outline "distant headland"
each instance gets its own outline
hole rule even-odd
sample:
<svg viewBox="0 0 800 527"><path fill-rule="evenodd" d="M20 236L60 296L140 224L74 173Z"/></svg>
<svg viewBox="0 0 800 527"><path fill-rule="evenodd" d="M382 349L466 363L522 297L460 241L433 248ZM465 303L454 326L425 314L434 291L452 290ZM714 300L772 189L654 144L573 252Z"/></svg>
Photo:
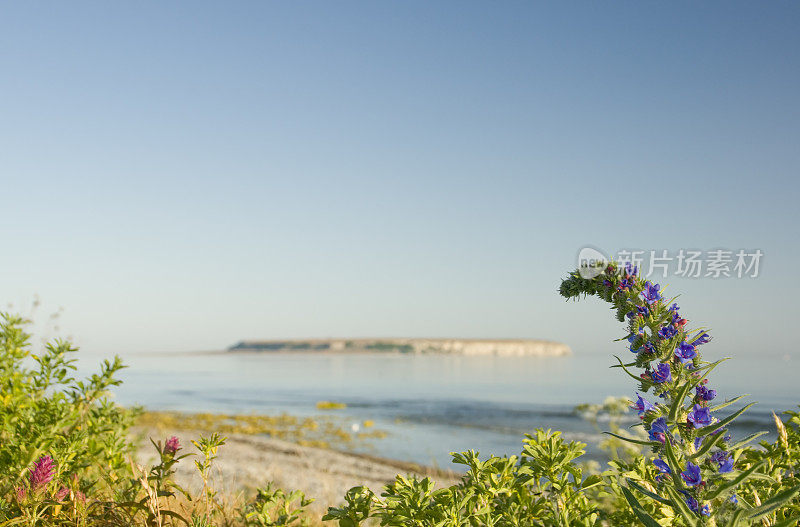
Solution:
<svg viewBox="0 0 800 527"><path fill-rule="evenodd" d="M571 349L565 344L543 340L499 340L477 339L398 338L390 339L362 338L360 339L327 339L242 341L228 348L229 352L385 352L416 354L432 353L471 356L531 356L550 357L571 355Z"/></svg>

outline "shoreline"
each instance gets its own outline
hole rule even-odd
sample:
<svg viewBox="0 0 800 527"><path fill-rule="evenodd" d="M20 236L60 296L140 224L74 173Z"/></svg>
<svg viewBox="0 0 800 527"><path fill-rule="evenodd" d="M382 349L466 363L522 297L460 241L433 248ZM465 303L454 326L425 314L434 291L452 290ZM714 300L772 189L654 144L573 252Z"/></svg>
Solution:
<svg viewBox="0 0 800 527"><path fill-rule="evenodd" d="M438 487L454 484L460 476L457 472L366 454L347 452L335 449L300 445L294 442L258 435L233 433L224 434L228 441L220 448L212 470L211 480L215 489L225 498L234 498L271 482L284 489L298 489L315 500L310 508L318 513L326 511L327 507L341 504L345 494L350 488L363 485L379 492L399 474L433 478ZM199 430L167 430L151 426L145 427L137 426L132 430L137 445L136 463L151 466L158 457L150 439L163 441L172 434L179 438L182 447L178 455L196 453L191 441L206 432ZM190 456L176 465L175 482L188 489L197 490L203 486Z"/></svg>

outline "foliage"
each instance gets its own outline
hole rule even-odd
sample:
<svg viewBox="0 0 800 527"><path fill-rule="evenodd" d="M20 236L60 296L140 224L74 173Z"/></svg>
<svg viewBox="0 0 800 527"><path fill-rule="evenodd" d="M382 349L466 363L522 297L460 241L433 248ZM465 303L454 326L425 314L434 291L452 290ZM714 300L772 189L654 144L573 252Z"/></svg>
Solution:
<svg viewBox="0 0 800 527"><path fill-rule="evenodd" d="M698 349L711 340L705 328L688 329L688 321L680 315L677 304L664 298L661 287L639 277L635 267L612 265L574 272L561 284L560 293L569 299L592 295L611 303L619 321L626 323L626 340L635 359L614 365L636 381L639 393L626 404L637 411L641 420L629 433L619 426L620 417L627 411L619 399L609 399L602 405L587 405L577 408L597 425L599 412L611 416L609 437L599 445L611 456L607 468L601 472L592 463L579 464L584 445L563 440L558 432L538 430L525 438L521 456L480 458L474 451L453 454L453 461L468 468L459 485L437 489L431 480L399 477L379 496L362 486L351 489L341 507L330 508L324 519L337 521L341 527L356 527L375 517L382 525L425 526L564 526L573 525L648 526L751 525L796 526L800 517L800 414L790 411L788 424L775 417L779 440L754 448L751 443L759 434L736 441L728 432L728 427L750 404L723 417L719 412L739 402L744 396L712 405L717 392L708 386L709 375L722 361L704 362ZM646 399L648 393L657 398L653 401Z"/></svg>
<svg viewBox="0 0 800 527"><path fill-rule="evenodd" d="M329 508L323 519L345 527L368 525L433 527L634 526L798 526L800 513L800 411L786 412L786 422L775 415L776 441L754 443L763 433L737 440L727 431L731 423L752 405L730 411L744 396L713 404L717 392L708 385L710 373L723 361L704 361L699 350L711 340L705 328L690 330L676 303L663 297L662 288L639 277L635 268L612 264L583 273L573 272L561 285L561 294L570 299L594 295L612 304L618 320L624 323L631 360L618 359L614 367L637 382L638 392L629 400L609 398L601 405L583 405L577 409L599 429L602 415L609 436L599 445L610 457L606 466L582 460L586 444L566 440L559 431L537 430L524 438L520 455L482 458L472 450L451 455L464 472L458 484L439 488L432 479L398 475L379 495L364 486L347 491L342 505ZM0 525L56 526L189 525L193 527L306 525L310 501L300 491L286 492L271 485L258 489L253 499L234 508L224 502L212 486L209 475L226 432L276 424L216 416L198 416L192 426L212 433L192 442L198 453L186 454L175 437L153 442L159 457L154 467L144 468L133 462L129 430L137 411L120 408L107 399L108 389L119 383L114 376L123 366L118 358L103 363L100 372L84 380L74 380L76 348L62 340L47 344L41 353L34 354L20 318L2 314L0 336ZM176 465L192 454L203 489L195 496L175 483ZM149 414L149 418L169 426L178 426L170 414ZM631 408L641 420L628 430L621 424ZM288 427L296 432L307 426L299 421Z"/></svg>
<svg viewBox="0 0 800 527"><path fill-rule="evenodd" d="M58 340L45 346L40 353L33 353L29 335L24 330L26 320L0 313L0 509L0 526L54 526L67 525L90 526L151 526L184 525L203 527L222 525L255 526L296 524L305 520L302 509L310 503L300 492L286 495L281 490L260 489L252 504L246 503L237 508L226 508L210 485L208 477L218 449L226 440L217 433L192 441L199 454L182 454L177 437L152 442L158 454L158 462L148 469L133 462L134 448L129 430L139 411L121 408L108 400L108 388L120 384L114 375L123 367L119 358L103 362L100 372L82 380L74 380L76 348L67 342ZM192 455L196 456L195 464L204 486L198 496L193 496L174 482L177 463Z"/></svg>

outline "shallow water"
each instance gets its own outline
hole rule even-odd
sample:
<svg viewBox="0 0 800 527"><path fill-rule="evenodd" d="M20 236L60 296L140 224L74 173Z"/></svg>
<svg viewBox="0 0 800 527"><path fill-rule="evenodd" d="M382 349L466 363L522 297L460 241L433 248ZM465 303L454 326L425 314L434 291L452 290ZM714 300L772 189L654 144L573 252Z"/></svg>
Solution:
<svg viewBox="0 0 800 527"><path fill-rule="evenodd" d="M632 395L635 383L619 369L608 369L615 359L602 354L553 358L521 357L471 357L438 355L300 353L222 354L168 354L140 353L124 357L130 367L121 374L124 384L115 389L117 401L127 405L137 404L152 409L230 413L289 413L299 415L332 414L315 408L318 401L331 400L347 403L347 408L334 413L354 425L368 419L375 421L375 427L390 432L388 438L376 441L368 451L376 455L427 464L450 465L449 452L474 449L484 454L518 454L523 434L539 427L563 430L571 438L594 443L599 437L596 431L573 412L575 404L601 402L607 395ZM722 365L713 373L711 386L719 389L718 401L748 392L761 403L742 417L734 431L738 435L772 428L770 412L795 408L800 398L795 382L800 360L783 357L761 358L752 357L735 359ZM99 357L88 355L81 359L81 370L93 369ZM596 450L590 446L590 455L597 456Z"/></svg>

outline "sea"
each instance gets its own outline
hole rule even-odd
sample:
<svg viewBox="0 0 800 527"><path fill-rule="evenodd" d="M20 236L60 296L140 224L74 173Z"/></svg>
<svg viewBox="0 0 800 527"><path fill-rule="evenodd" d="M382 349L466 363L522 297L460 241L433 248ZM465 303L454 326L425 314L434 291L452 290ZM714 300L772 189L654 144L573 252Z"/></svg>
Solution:
<svg viewBox="0 0 800 527"><path fill-rule="evenodd" d="M589 424L574 408L581 403L601 403L609 396L635 397L636 383L618 368L610 368L616 359L603 353L580 354L564 357L509 357L432 354L300 352L224 353L136 353L123 357L128 367L119 374L124 384L114 388L114 399L122 405L139 405L148 409L235 414L290 414L300 416L332 416L356 430L366 421L374 421L374 429L386 431L386 437L351 447L360 453L452 469L450 452L473 449L485 456L519 454L524 435L538 428L561 430L567 439L586 442L588 458L603 458L597 447L606 423ZM800 356L745 356L722 364L711 374L709 386L718 390L717 403L742 394L751 394L745 400L721 411L724 416L751 401L759 403L738 419L732 431L737 438L762 429L775 435L771 413L798 408ZM81 358L80 373L90 373L100 357L89 355ZM319 410L316 403L333 400L347 406L338 410ZM632 415L625 425L637 422Z"/></svg>

